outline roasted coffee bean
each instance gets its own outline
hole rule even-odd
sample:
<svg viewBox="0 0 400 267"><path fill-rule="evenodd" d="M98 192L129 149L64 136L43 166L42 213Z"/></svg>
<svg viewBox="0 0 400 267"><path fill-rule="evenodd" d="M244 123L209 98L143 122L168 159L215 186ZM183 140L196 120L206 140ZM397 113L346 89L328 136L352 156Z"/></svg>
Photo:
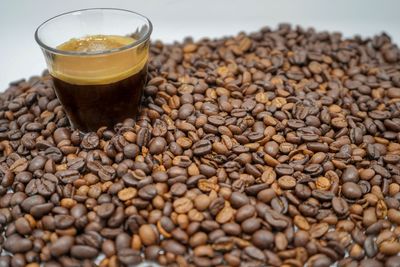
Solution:
<svg viewBox="0 0 400 267"><path fill-rule="evenodd" d="M102 181L110 181L115 178L116 174L116 170L111 166L107 165L103 166L101 166L98 170L98 175Z"/></svg>
<svg viewBox="0 0 400 267"><path fill-rule="evenodd" d="M149 146L149 150L151 154L159 154L163 152L165 150L167 143L165 139L161 137L157 137L150 141Z"/></svg>
<svg viewBox="0 0 400 267"><path fill-rule="evenodd" d="M271 232L267 230L259 230L255 232L254 232L252 236L252 243L256 246L261 249L267 249L272 247L274 242L274 234Z"/></svg>
<svg viewBox="0 0 400 267"><path fill-rule="evenodd" d="M249 204L243 206L237 210L235 216L235 220L240 223L256 214L256 210L255 207Z"/></svg>
<svg viewBox="0 0 400 267"><path fill-rule="evenodd" d="M43 204L46 202L44 198L45 197L43 197L39 195L35 195L24 199L21 204L22 209L28 212L32 209L31 208L41 204Z"/></svg>
<svg viewBox="0 0 400 267"><path fill-rule="evenodd" d="M329 266L332 264L332 260L327 256L323 254L317 254L311 257L310 258L307 263L307 266L318 267Z"/></svg>
<svg viewBox="0 0 400 267"><path fill-rule="evenodd" d="M237 209L249 203L249 199L245 194L238 192L234 192L231 194L230 201L232 206Z"/></svg>
<svg viewBox="0 0 400 267"><path fill-rule="evenodd" d="M139 230L139 235L143 243L148 246L151 245L157 244L158 242L158 235L159 235L155 226L153 225L142 225Z"/></svg>
<svg viewBox="0 0 400 267"><path fill-rule="evenodd" d="M361 197L362 196L362 192L360 186L357 184L353 182L347 182L342 185L342 187L343 195L348 198L351 199L357 199Z"/></svg>
<svg viewBox="0 0 400 267"><path fill-rule="evenodd" d="M92 133L94 132L85 134L82 140L81 145L84 149L89 149L87 150L94 149L99 145L99 138L96 133Z"/></svg>
<svg viewBox="0 0 400 267"><path fill-rule="evenodd" d="M293 174L294 170L290 165L284 164L280 164L275 167L275 172L279 175L289 175Z"/></svg>
<svg viewBox="0 0 400 267"><path fill-rule="evenodd" d="M174 201L173 206L176 212L179 213L186 213L193 208L193 203L190 199L183 197L184 198L180 198Z"/></svg>
<svg viewBox="0 0 400 267"><path fill-rule="evenodd" d="M17 181L25 184L29 182L32 178L32 173L25 171L23 172L21 172L16 175L15 178Z"/></svg>
<svg viewBox="0 0 400 267"><path fill-rule="evenodd" d="M94 248L89 246L81 245L76 245L72 246L70 253L72 254L70 255L78 259L90 259L95 258L98 254L99 252Z"/></svg>
<svg viewBox="0 0 400 267"><path fill-rule="evenodd" d="M54 140L56 143L57 144L61 142L62 141L66 140L70 140L71 136L71 130L69 128L61 127L63 128L58 128L54 131L53 136Z"/></svg>
<svg viewBox="0 0 400 267"><path fill-rule="evenodd" d="M287 190L295 188L296 184L296 179L293 177L288 175L284 175L278 179L278 185L283 189Z"/></svg>
<svg viewBox="0 0 400 267"><path fill-rule="evenodd" d="M126 248L119 251L118 252L118 260L122 263L126 265L135 264L135 265L140 263L142 260L141 256L139 251L128 248Z"/></svg>
<svg viewBox="0 0 400 267"><path fill-rule="evenodd" d="M30 209L30 213L36 218L40 218L47 214L53 209L54 205L53 203L46 203L42 204L36 204Z"/></svg>
<svg viewBox="0 0 400 267"><path fill-rule="evenodd" d="M153 136L165 136L168 130L167 128L167 124L163 121L158 119L157 118L154 124L152 132Z"/></svg>
<svg viewBox="0 0 400 267"><path fill-rule="evenodd" d="M358 171L354 166L348 166L344 171L341 178L343 182L358 182L359 178Z"/></svg>
<svg viewBox="0 0 400 267"><path fill-rule="evenodd" d="M32 229L30 225L28 220L22 217L19 217L15 222L15 227L18 233L22 235L26 235L31 233L32 231Z"/></svg>
<svg viewBox="0 0 400 267"><path fill-rule="evenodd" d="M222 227L223 231L228 235L236 236L240 234L241 232L241 228L239 224L235 223L226 223L222 225Z"/></svg>
<svg viewBox="0 0 400 267"><path fill-rule="evenodd" d="M312 192L312 196L317 199L319 200L326 201L333 199L334 195L332 192L323 190L322 189L318 189L313 191Z"/></svg>
<svg viewBox="0 0 400 267"><path fill-rule="evenodd" d="M100 218L107 218L111 216L115 209L115 208L114 204L110 203L104 203L97 207L97 208L96 212Z"/></svg>
<svg viewBox="0 0 400 267"><path fill-rule="evenodd" d="M228 222L232 219L234 214L234 210L231 207L227 206L223 208L218 212L218 213L215 218L216 221L221 224L224 224Z"/></svg>
<svg viewBox="0 0 400 267"><path fill-rule="evenodd" d="M37 156L31 160L28 166L28 170L31 172L33 172L37 170L41 170L43 168L45 164L47 159L45 157L41 156Z"/></svg>
<svg viewBox="0 0 400 267"><path fill-rule="evenodd" d="M210 213L215 216L225 207L225 200L223 198L219 197L220 198L217 198L212 201L211 202L209 206Z"/></svg>
<svg viewBox="0 0 400 267"><path fill-rule="evenodd" d="M63 229L69 228L70 227L74 224L75 220L76 219L72 216L68 215L54 215L55 223L56 228Z"/></svg>
<svg viewBox="0 0 400 267"><path fill-rule="evenodd" d="M383 241L379 246L379 252L385 255L390 255L388 256L397 255L400 251L400 243L396 241L390 240L386 240L388 241Z"/></svg>
<svg viewBox="0 0 400 267"><path fill-rule="evenodd" d="M179 109L178 113L179 119L184 120L194 112L194 106L191 104L183 104Z"/></svg>
<svg viewBox="0 0 400 267"><path fill-rule="evenodd" d="M172 253L176 255L182 255L184 254L186 250L185 246L184 246L177 242L173 240L166 240L162 242L161 247L167 252L168 252Z"/></svg>
<svg viewBox="0 0 400 267"><path fill-rule="evenodd" d="M71 183L72 183L78 179L79 179L80 174L79 173L77 170L63 170L65 171L60 171L55 174L62 182L66 184Z"/></svg>
<svg viewBox="0 0 400 267"><path fill-rule="evenodd" d="M51 244L50 249L51 254L55 257L59 257L69 252L74 242L74 238L71 236L66 235L68 236L63 236L59 238Z"/></svg>
<svg viewBox="0 0 400 267"><path fill-rule="evenodd" d="M70 169L81 171L85 166L85 160L82 158L78 158L80 157L73 159L68 161L67 166Z"/></svg>
<svg viewBox="0 0 400 267"><path fill-rule="evenodd" d="M200 140L194 144L192 148L193 150L194 155L199 156L203 156L211 152L212 148L211 142L208 140Z"/></svg>
<svg viewBox="0 0 400 267"><path fill-rule="evenodd" d="M201 194L197 196L196 197L194 200L194 204L195 208L199 211L203 211L206 210L209 206L211 202L211 200L208 195L204 194Z"/></svg>
<svg viewBox="0 0 400 267"><path fill-rule="evenodd" d="M145 186L140 189L139 189L138 193L139 197L140 197L145 200L152 200L157 194L157 190L155 186L151 184Z"/></svg>
<svg viewBox="0 0 400 267"><path fill-rule="evenodd" d="M25 192L29 195L39 194L46 197L50 196L54 193L56 189L56 185L52 182L48 180L42 179L32 179L27 185L25 189Z"/></svg>
<svg viewBox="0 0 400 267"><path fill-rule="evenodd" d="M17 253L25 253L32 249L32 244L31 240L22 237L17 234L15 234L8 236L8 237L4 243L4 249L14 254Z"/></svg>
<svg viewBox="0 0 400 267"><path fill-rule="evenodd" d="M284 216L273 210L269 210L264 216L266 222L272 226L273 227L279 229L283 229L287 227L288 226L288 222L286 220Z"/></svg>
<svg viewBox="0 0 400 267"><path fill-rule="evenodd" d="M334 197L332 200L332 207L335 212L339 215L341 216L347 214L347 213L349 209L347 202L342 198L338 197Z"/></svg>
<svg viewBox="0 0 400 267"><path fill-rule="evenodd" d="M185 194L187 190L187 188L186 184L180 183L176 183L172 185L170 189L171 194L175 196L181 196Z"/></svg>
<svg viewBox="0 0 400 267"><path fill-rule="evenodd" d="M136 157L138 155L139 151L139 147L135 144L127 144L123 149L123 153L125 157L132 159Z"/></svg>
<svg viewBox="0 0 400 267"><path fill-rule="evenodd" d="M373 236L368 236L365 240L363 245L364 247L365 252L368 257L374 257L378 252L378 248L376 243L373 238Z"/></svg>
<svg viewBox="0 0 400 267"><path fill-rule="evenodd" d="M263 252L259 249L253 246L249 246L244 249L244 253L251 258L261 262L265 262L266 257L265 256Z"/></svg>
<svg viewBox="0 0 400 267"><path fill-rule="evenodd" d="M44 153L45 156L53 160L54 162L59 163L63 158L63 154L59 148L55 147L50 147L46 149Z"/></svg>

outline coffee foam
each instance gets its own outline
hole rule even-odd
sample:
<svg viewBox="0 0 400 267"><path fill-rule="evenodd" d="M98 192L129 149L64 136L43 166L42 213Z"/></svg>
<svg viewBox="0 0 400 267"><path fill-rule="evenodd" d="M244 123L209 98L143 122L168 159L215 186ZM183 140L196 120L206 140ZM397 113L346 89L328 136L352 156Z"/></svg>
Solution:
<svg viewBox="0 0 400 267"><path fill-rule="evenodd" d="M57 49L64 51L79 52L99 52L122 47L132 43L136 40L130 37L114 35L90 35L81 39L74 38L58 46L57 45Z"/></svg>
<svg viewBox="0 0 400 267"><path fill-rule="evenodd" d="M120 51L92 54L56 54L49 70L51 75L70 84L83 85L93 85L113 83L124 79L141 71L146 65L148 58L148 45L146 43L133 47L124 49ZM132 43L136 40L130 37L110 35L93 35L78 39L72 39L58 46L57 49L64 51L81 53L90 52L99 52L113 49L117 49Z"/></svg>

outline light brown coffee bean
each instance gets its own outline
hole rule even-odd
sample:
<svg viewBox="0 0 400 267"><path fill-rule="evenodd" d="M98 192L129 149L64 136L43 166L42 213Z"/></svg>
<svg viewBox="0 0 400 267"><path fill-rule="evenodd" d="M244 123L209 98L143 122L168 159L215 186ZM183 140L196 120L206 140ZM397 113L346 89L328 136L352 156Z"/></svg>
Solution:
<svg viewBox="0 0 400 267"><path fill-rule="evenodd" d="M125 188L118 192L118 198L122 201L126 201L131 199L137 196L137 191L136 189L132 187L127 187L129 188Z"/></svg>
<svg viewBox="0 0 400 267"><path fill-rule="evenodd" d="M193 208L193 202L189 199L185 197L181 198L176 199L173 204L174 210L178 213L186 213Z"/></svg>
<svg viewBox="0 0 400 267"><path fill-rule="evenodd" d="M149 245L153 245L158 243L158 235L157 228L153 225L145 224L147 225L144 225L140 226L139 231L139 235L143 244L149 246Z"/></svg>
<svg viewBox="0 0 400 267"><path fill-rule="evenodd" d="M219 211L216 217L216 221L221 224L227 223L228 222L233 218L234 214L234 210L229 206L225 206L221 211Z"/></svg>

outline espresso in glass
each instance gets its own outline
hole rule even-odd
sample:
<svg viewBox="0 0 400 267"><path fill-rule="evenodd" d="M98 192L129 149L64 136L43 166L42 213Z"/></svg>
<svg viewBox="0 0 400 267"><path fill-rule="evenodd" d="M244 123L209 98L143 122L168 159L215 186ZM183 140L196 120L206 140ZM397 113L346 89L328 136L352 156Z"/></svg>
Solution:
<svg viewBox="0 0 400 267"><path fill-rule="evenodd" d="M96 131L101 127L106 126L110 128L128 118L135 118L139 111L142 93L146 81L150 39L152 24L147 18L133 11L109 8L94 8L74 11L62 14L48 20L39 26L34 35L44 54L49 72L53 79L54 87L57 96L64 109L72 127L83 132Z"/></svg>
<svg viewBox="0 0 400 267"><path fill-rule="evenodd" d="M121 122L128 117L135 117L139 107L142 94L142 89L146 81L148 52L145 46L107 55L99 54L93 54L88 57L56 55L51 73L53 78L55 91L67 114L73 126L84 131L94 131L103 126L112 127L116 122ZM72 39L56 47L61 51L80 52L100 52L106 50L119 49L136 41L130 37L111 35L93 35L77 39ZM98 68L98 63L107 66L114 66L111 68ZM134 57L139 60L132 61L129 57ZM91 72L86 71L93 68Z"/></svg>

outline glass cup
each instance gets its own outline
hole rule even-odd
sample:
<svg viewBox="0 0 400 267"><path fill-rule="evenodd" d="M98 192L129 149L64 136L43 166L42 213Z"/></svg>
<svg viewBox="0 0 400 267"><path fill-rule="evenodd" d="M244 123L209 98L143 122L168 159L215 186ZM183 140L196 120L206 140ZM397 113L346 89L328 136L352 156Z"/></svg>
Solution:
<svg viewBox="0 0 400 267"><path fill-rule="evenodd" d="M35 33L35 38L44 54L49 72L53 79L55 92L65 111L73 128L76 128L83 132L94 131L103 126L111 127L127 118L134 118L139 110L141 98L147 75L147 65L149 53L150 36L152 31L152 24L147 18L137 13L127 10L108 8L95 8L74 11L62 14L49 19L39 26Z"/></svg>

